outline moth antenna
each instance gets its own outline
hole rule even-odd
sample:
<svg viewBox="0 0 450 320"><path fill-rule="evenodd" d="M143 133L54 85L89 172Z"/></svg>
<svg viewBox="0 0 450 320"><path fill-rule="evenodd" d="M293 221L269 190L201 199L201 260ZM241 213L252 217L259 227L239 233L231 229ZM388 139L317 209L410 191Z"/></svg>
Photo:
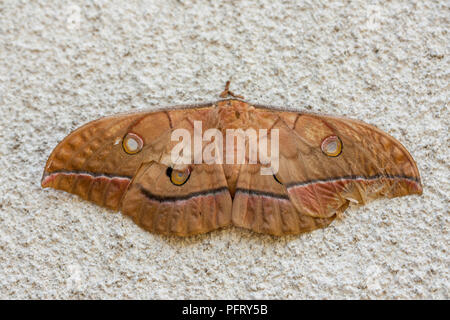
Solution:
<svg viewBox="0 0 450 320"><path fill-rule="evenodd" d="M240 95L235 94L229 90L230 82L230 80L228 80L225 85L225 89L224 90L220 95L221 98L226 98L227 96L231 96L240 99L244 99L244 97Z"/></svg>

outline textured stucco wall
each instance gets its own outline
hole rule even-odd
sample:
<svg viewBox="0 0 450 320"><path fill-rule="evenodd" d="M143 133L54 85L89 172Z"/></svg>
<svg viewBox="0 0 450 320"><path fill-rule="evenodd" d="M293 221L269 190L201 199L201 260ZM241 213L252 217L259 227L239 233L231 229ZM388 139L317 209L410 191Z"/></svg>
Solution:
<svg viewBox="0 0 450 320"><path fill-rule="evenodd" d="M0 298L393 298L449 298L449 109L449 8L447 1L393 1L368 4L364 1L262 1L257 4L252 1L91 1L86 2L2 0L0 4L0 165ZM185 103L215 100L230 77L233 90L251 101L361 119L386 131L401 141L417 161L424 187L424 195L374 202L364 207L348 210L345 219L333 223L329 228L300 236L275 238L232 228L186 239L168 238L144 232L127 218L62 192L41 189L40 180L45 161L55 145L69 132L85 122L113 113Z"/></svg>

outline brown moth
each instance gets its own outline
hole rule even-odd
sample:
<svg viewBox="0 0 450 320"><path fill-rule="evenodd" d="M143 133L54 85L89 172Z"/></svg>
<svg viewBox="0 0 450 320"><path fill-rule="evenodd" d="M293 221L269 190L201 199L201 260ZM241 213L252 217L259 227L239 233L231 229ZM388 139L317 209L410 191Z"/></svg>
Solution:
<svg viewBox="0 0 450 320"><path fill-rule="evenodd" d="M54 149L46 164L41 183L43 188L50 187L73 193L102 206L124 213L145 230L162 234L185 236L203 233L232 225L277 236L302 233L327 226L351 204L364 204L371 200L382 197L392 198L412 194L422 194L420 176L414 160L405 148L397 140L373 126L355 120L290 111L282 111L269 107L247 103L229 91L227 82L226 90L221 95L224 99L228 94L234 97L207 104L174 107L163 111L132 113L107 117L90 122L71 133ZM194 121L202 121L202 131L213 128L223 133L228 129L267 129L267 137L276 128L279 134L279 169L274 175L261 175L260 169L268 165L259 160L255 163L202 163L186 165L171 163L169 155L177 141L172 141L171 136L174 130L182 128L194 134ZM223 154L235 154L238 148L226 149L224 145Z"/></svg>

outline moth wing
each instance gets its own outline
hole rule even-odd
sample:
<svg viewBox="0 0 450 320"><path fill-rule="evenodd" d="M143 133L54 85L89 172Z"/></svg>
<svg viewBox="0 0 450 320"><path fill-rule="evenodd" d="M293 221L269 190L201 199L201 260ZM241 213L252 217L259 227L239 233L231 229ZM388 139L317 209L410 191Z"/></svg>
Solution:
<svg viewBox="0 0 450 320"><path fill-rule="evenodd" d="M121 211L125 214L131 216L136 223L145 229L152 232L171 235L185 236L207 232L230 225L231 219L231 211L232 201L227 185L222 166L216 164L212 165L204 164L192 165L187 168L189 176L181 185L176 185L171 182L169 167L161 163L152 161L142 165L130 186L123 200Z"/></svg>
<svg viewBox="0 0 450 320"><path fill-rule="evenodd" d="M275 180L272 175L261 175L261 164L243 164L240 168L236 191L233 202L232 215L232 219L233 225L252 230L259 233L265 233L278 236L290 234L298 234L316 229L325 227L333 221L334 216L327 218L315 218L300 212L293 205L284 186Z"/></svg>
<svg viewBox="0 0 450 320"><path fill-rule="evenodd" d="M190 130L195 119L210 119L211 105L203 105L201 106L181 106L169 111L144 112L111 116L92 121L74 131L56 146L49 157L46 164L41 182L42 186L66 191L77 195L96 204L116 210L120 209L121 201L133 178L143 163L153 161L160 162L165 155L167 157L168 147L176 143L171 141L171 134L174 129L185 127ZM131 147L136 147L138 142L142 142L142 148L136 153L127 153L124 148L124 142L130 133L133 140ZM184 107L192 107L188 109L180 109Z"/></svg>
<svg viewBox="0 0 450 320"><path fill-rule="evenodd" d="M404 146L392 137L371 125L358 121L342 118L299 113L259 110L261 116L278 118L271 129L279 129L279 169L277 176L285 187L290 200L296 209L303 214L318 218L329 218L344 211L351 203L364 204L371 200L383 197L391 198L412 194L422 194L422 189L419 173L415 162ZM338 153L327 153L327 143ZM340 145L340 149L334 149Z"/></svg>

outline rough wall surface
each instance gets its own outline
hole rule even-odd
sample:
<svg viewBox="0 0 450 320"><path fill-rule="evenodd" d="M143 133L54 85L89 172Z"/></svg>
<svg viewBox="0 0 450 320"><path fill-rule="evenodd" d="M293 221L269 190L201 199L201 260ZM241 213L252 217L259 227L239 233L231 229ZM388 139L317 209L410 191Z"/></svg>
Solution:
<svg viewBox="0 0 450 320"><path fill-rule="evenodd" d="M226 1L222 2L196 1L38 1L2 0L0 4L0 165L0 298L288 298L449 298L449 121L449 8L447 1L393 1L368 4L364 1ZM162 237L145 232L124 216L96 206L67 193L41 189L40 180L45 161L56 144L72 130L86 122L113 113L185 103L215 100L230 77L233 91L243 95L249 101L356 118L377 126L400 140L416 159L423 180L424 195L381 201L346 211L346 217L325 229L294 237L274 238L232 228L186 239Z"/></svg>

